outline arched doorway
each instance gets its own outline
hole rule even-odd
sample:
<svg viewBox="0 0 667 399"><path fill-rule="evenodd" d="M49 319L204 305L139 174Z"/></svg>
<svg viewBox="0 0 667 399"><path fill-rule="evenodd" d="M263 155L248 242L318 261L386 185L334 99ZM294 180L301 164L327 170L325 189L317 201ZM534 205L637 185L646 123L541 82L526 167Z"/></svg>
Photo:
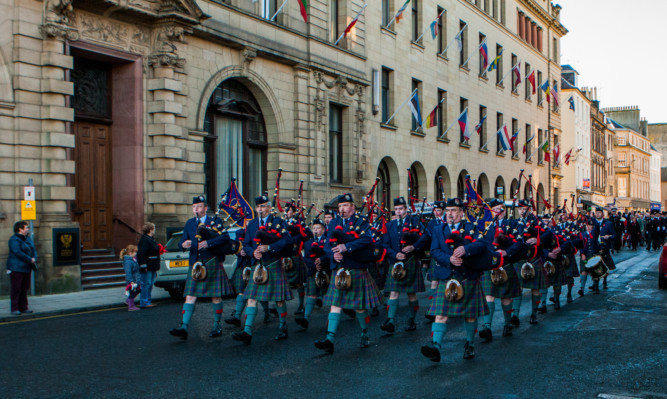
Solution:
<svg viewBox="0 0 667 399"><path fill-rule="evenodd" d="M488 197L492 197L494 193L490 193L489 186L489 181L486 175L487 174L482 173L477 181L476 188L477 192L480 197L484 199Z"/></svg>
<svg viewBox="0 0 667 399"><path fill-rule="evenodd" d="M380 180L376 189L375 195L377 203L383 208L390 208L392 204L391 198L397 195L399 185L398 170L396 165L392 158L386 157L380 161L377 172L377 176ZM397 194L393 194L395 190Z"/></svg>
<svg viewBox="0 0 667 399"><path fill-rule="evenodd" d="M410 184L410 194L412 198L412 202L407 198L408 202L415 203L421 201L427 194L426 180L426 176L424 168L420 162L416 161L411 165L410 169L410 173L412 177Z"/></svg>
<svg viewBox="0 0 667 399"><path fill-rule="evenodd" d="M539 194L537 199L537 205L538 213L543 213L545 210L545 203L544 205L545 193L544 186L540 183L538 186L537 190Z"/></svg>
<svg viewBox="0 0 667 399"><path fill-rule="evenodd" d="M505 191L505 184L504 180L502 176L498 176L495 183L494 188L493 194L492 196L503 199L509 198L512 194Z"/></svg>
<svg viewBox="0 0 667 399"><path fill-rule="evenodd" d="M209 207L216 207L221 196L229 187L232 178L236 178L237 185L245 198L252 198L266 190L267 134L263 114L258 102L249 89L239 80L231 78L222 82L212 93L205 113L204 130L209 132L204 141L205 163L205 190L209 203Z"/></svg>
<svg viewBox="0 0 667 399"><path fill-rule="evenodd" d="M468 174L467 170L463 169L459 174L457 180L457 197L463 200L468 199L466 198L465 181L466 177Z"/></svg>
<svg viewBox="0 0 667 399"><path fill-rule="evenodd" d="M507 194L507 198L514 200L515 195L517 197L516 200L520 199L520 194L522 193L517 192L517 191L519 187L519 183L517 179L513 179L510 186L510 190Z"/></svg>
<svg viewBox="0 0 667 399"><path fill-rule="evenodd" d="M451 180L449 174L447 170L444 166L440 166L437 171L435 177L434 185L435 200L442 200L451 197Z"/></svg>

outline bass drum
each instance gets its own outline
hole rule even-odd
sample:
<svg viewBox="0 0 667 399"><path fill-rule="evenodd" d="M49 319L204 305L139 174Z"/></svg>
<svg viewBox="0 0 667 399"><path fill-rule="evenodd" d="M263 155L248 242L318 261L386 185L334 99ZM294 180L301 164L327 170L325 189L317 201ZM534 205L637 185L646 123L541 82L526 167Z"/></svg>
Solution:
<svg viewBox="0 0 667 399"><path fill-rule="evenodd" d="M586 262L585 269L591 276L592 279L597 280L607 275L608 269L602 257L598 256L593 256Z"/></svg>

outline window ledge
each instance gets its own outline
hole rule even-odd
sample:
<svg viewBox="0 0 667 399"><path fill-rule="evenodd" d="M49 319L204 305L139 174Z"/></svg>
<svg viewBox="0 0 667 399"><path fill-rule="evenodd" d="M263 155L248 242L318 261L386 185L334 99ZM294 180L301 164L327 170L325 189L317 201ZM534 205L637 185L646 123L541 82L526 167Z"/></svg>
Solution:
<svg viewBox="0 0 667 399"><path fill-rule="evenodd" d="M538 103L537 107L540 109L543 109L545 107L543 105Z"/></svg>
<svg viewBox="0 0 667 399"><path fill-rule="evenodd" d="M498 84L497 82L496 87L497 88L501 90L504 90L505 86L502 84Z"/></svg>
<svg viewBox="0 0 667 399"><path fill-rule="evenodd" d="M484 148L479 148L479 151L485 153L489 153L490 151L488 149Z"/></svg>
<svg viewBox="0 0 667 399"><path fill-rule="evenodd" d="M448 143L451 141L448 138L444 137L437 137L437 141L439 141L444 143Z"/></svg>
<svg viewBox="0 0 667 399"><path fill-rule="evenodd" d="M470 149L471 147L472 146L468 143L464 141L465 142L460 142L459 145L460 147Z"/></svg>
<svg viewBox="0 0 667 399"><path fill-rule="evenodd" d="M534 162L531 160L527 159L526 158L525 163L531 164Z"/></svg>
<svg viewBox="0 0 667 399"><path fill-rule="evenodd" d="M410 130L411 135L420 137L424 137L427 135L422 131Z"/></svg>
<svg viewBox="0 0 667 399"><path fill-rule="evenodd" d="M505 153L501 151L500 152L496 152L496 155L501 157L505 157Z"/></svg>
<svg viewBox="0 0 667 399"><path fill-rule="evenodd" d="M513 90L511 94L515 97L519 97L519 94L517 90Z"/></svg>
<svg viewBox="0 0 667 399"><path fill-rule="evenodd" d="M532 104L532 98L530 97L526 97L524 101L527 103Z"/></svg>
<svg viewBox="0 0 667 399"><path fill-rule="evenodd" d="M488 78L485 74L480 74L478 77L478 79L483 81L488 82L489 79Z"/></svg>
<svg viewBox="0 0 667 399"><path fill-rule="evenodd" d="M520 159L519 155L517 154L515 155L514 155L510 158L513 160L519 161Z"/></svg>
<svg viewBox="0 0 667 399"><path fill-rule="evenodd" d="M387 27L383 25L381 25L381 32L390 36L394 38L396 37L396 32Z"/></svg>
<svg viewBox="0 0 667 399"><path fill-rule="evenodd" d="M381 128L385 129L394 130L394 131L398 129L398 127L394 125L386 124L381 122L380 125Z"/></svg>
<svg viewBox="0 0 667 399"><path fill-rule="evenodd" d="M411 40L411 46L414 47L415 47L423 52L425 48L423 44L420 43L413 40Z"/></svg>
<svg viewBox="0 0 667 399"><path fill-rule="evenodd" d="M461 71L468 73L470 72L470 69L468 67L461 65L459 65L460 72Z"/></svg>
<svg viewBox="0 0 667 399"><path fill-rule="evenodd" d="M447 63L449 62L449 58L447 56L440 53L437 53L437 58Z"/></svg>
<svg viewBox="0 0 667 399"><path fill-rule="evenodd" d="M329 183L329 185L332 188L336 188L346 190L351 190L354 188L350 185L346 185L342 183L334 182Z"/></svg>

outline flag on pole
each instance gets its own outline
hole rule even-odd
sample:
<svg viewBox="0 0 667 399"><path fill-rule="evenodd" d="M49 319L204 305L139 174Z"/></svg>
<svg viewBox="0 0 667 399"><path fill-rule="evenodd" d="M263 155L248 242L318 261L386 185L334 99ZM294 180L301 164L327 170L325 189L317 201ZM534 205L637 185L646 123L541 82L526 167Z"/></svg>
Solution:
<svg viewBox="0 0 667 399"><path fill-rule="evenodd" d="M533 96L536 92L536 86L535 73L535 69L528 74L528 75L526 79L531 83L532 91Z"/></svg>
<svg viewBox="0 0 667 399"><path fill-rule="evenodd" d="M248 222L254 218L254 213L253 209L247 201L239 191L235 183L235 179L232 179L230 187L222 196L219 205L220 210L228 215L231 215L231 219L235 221L241 228L245 228Z"/></svg>
<svg viewBox="0 0 667 399"><path fill-rule="evenodd" d="M458 119L458 123L460 127L465 141L469 141L470 135L468 128L468 116L467 107L461 114Z"/></svg>
<svg viewBox="0 0 667 399"><path fill-rule="evenodd" d="M518 138L519 133L520 129L518 131L514 133L510 139L510 146L513 154L515 151L515 143Z"/></svg>
<svg viewBox="0 0 667 399"><path fill-rule="evenodd" d="M365 4L362 8L348 25L344 31L343 36L343 38L345 38L357 22L362 14L366 7L366 5Z"/></svg>
<svg viewBox="0 0 667 399"><path fill-rule="evenodd" d="M480 121L475 127L475 131L479 134L481 134L481 132L485 119L486 121L487 115L484 115Z"/></svg>
<svg viewBox="0 0 667 399"><path fill-rule="evenodd" d="M512 69L513 72L516 78L516 80L515 84L518 85L521 83L521 74L520 69L521 61L519 61Z"/></svg>
<svg viewBox="0 0 667 399"><path fill-rule="evenodd" d="M498 130L497 134L500 143L503 150L503 151L507 151L507 150L512 148L512 140L509 135L508 133L506 124L505 124Z"/></svg>
<svg viewBox="0 0 667 399"><path fill-rule="evenodd" d="M575 109L575 102L573 96L571 96L568 100L569 104L569 108L574 111Z"/></svg>
<svg viewBox="0 0 667 399"><path fill-rule="evenodd" d="M523 146L523 153L526 154L527 150L527 145L534 139L535 135L534 135L530 137Z"/></svg>
<svg viewBox="0 0 667 399"><path fill-rule="evenodd" d="M488 65L488 50L485 38L484 40L480 45L479 47L480 55L483 61L483 65L482 69L486 69Z"/></svg>
<svg viewBox="0 0 667 399"><path fill-rule="evenodd" d="M435 40L438 35L438 21L440 17L444 12L443 10L430 24L430 29L432 36L433 39Z"/></svg>
<svg viewBox="0 0 667 399"><path fill-rule="evenodd" d="M437 104L431 112L427 117L426 122L426 128L431 128L429 127L437 126L438 122L437 121L437 111L440 105L441 104Z"/></svg>
<svg viewBox="0 0 667 399"><path fill-rule="evenodd" d="M558 107L559 105L558 91L557 82L554 82L552 92L552 96L554 100L555 105Z"/></svg>
<svg viewBox="0 0 667 399"><path fill-rule="evenodd" d="M416 90L414 94L411 98L409 102L409 106L415 119L416 119L418 126L421 127L423 123L419 104L418 93Z"/></svg>
<svg viewBox="0 0 667 399"><path fill-rule="evenodd" d="M569 165L570 160L572 151L572 149L570 149L566 154L564 158L564 163L567 165Z"/></svg>
<svg viewBox="0 0 667 399"><path fill-rule="evenodd" d="M463 46L462 35L464 29L465 29L465 25L458 33L456 36L457 45L458 49L459 52L463 51Z"/></svg>
<svg viewBox="0 0 667 399"><path fill-rule="evenodd" d="M550 90L549 81L547 80L541 85L540 89L545 92L546 100L549 104L550 102Z"/></svg>
<svg viewBox="0 0 667 399"><path fill-rule="evenodd" d="M300 10L302 17L307 24L308 22L308 11L309 3L308 5L309 0L298 0L299 6L300 6Z"/></svg>
<svg viewBox="0 0 667 399"><path fill-rule="evenodd" d="M503 51L501 48L501 50L497 55L495 58L488 67L488 72L490 72L497 68Z"/></svg>
<svg viewBox="0 0 667 399"><path fill-rule="evenodd" d="M477 205L482 205L482 202L483 203L481 198L477 193L472 184L468 176L465 181L466 187L466 191L468 202L471 203L474 201Z"/></svg>
<svg viewBox="0 0 667 399"><path fill-rule="evenodd" d="M556 165L559 164L560 148L560 144L557 144L554 148L553 152L554 162Z"/></svg>
<svg viewBox="0 0 667 399"><path fill-rule="evenodd" d="M548 163L550 160L550 151L549 153L550 147L549 142L549 138L547 138L541 146L540 144L540 148L544 153L544 158Z"/></svg>
<svg viewBox="0 0 667 399"><path fill-rule="evenodd" d="M399 23L403 13L407 7L407 6L410 1L411 0L406 0L405 2L397 12L394 18L394 19L397 25Z"/></svg>

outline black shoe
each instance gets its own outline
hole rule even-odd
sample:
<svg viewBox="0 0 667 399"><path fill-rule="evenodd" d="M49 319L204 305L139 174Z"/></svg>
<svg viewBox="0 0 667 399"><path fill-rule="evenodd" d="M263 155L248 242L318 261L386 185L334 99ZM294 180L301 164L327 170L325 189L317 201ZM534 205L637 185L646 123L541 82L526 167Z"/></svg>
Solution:
<svg viewBox="0 0 667 399"><path fill-rule="evenodd" d="M573 299L571 295L568 295L567 298L566 302L568 303L572 303L573 301Z"/></svg>
<svg viewBox="0 0 667 399"><path fill-rule="evenodd" d="M278 316L278 312L276 308L270 308L269 311L269 313L275 316Z"/></svg>
<svg viewBox="0 0 667 399"><path fill-rule="evenodd" d="M267 324L271 322L272 320L270 313L271 312L265 312L263 320L264 323Z"/></svg>
<svg viewBox="0 0 667 399"><path fill-rule="evenodd" d="M430 360L434 362L440 362L441 356L440 352L438 348L435 344L435 343L432 342L427 345L422 346L421 349L421 354Z"/></svg>
<svg viewBox="0 0 667 399"><path fill-rule="evenodd" d="M231 317L224 320L226 324L229 324L234 326L241 327L241 321L239 318L233 317Z"/></svg>
<svg viewBox="0 0 667 399"><path fill-rule="evenodd" d="M584 293L583 289L579 289L578 291L578 295L581 297L585 296L584 295Z"/></svg>
<svg viewBox="0 0 667 399"><path fill-rule="evenodd" d="M283 340L288 338L288 331L286 326L281 329L280 329L278 333L274 338L274 340Z"/></svg>
<svg viewBox="0 0 667 399"><path fill-rule="evenodd" d="M232 334L232 338L238 341L242 341L245 345L249 345L251 344L252 336L244 331L238 331L240 332L235 332Z"/></svg>
<svg viewBox="0 0 667 399"><path fill-rule="evenodd" d="M468 342L464 345L464 351L463 358L467 360L472 359L475 357L475 350L474 345L473 345Z"/></svg>
<svg viewBox="0 0 667 399"><path fill-rule="evenodd" d="M356 312L354 310L350 309L342 309L342 312L349 317L354 319L355 317L356 319Z"/></svg>
<svg viewBox="0 0 667 399"><path fill-rule="evenodd" d="M29 314L33 313L33 310L29 309L24 309L26 310L19 311L24 314ZM606 290L606 285L605 288Z"/></svg>
<svg viewBox="0 0 667 399"><path fill-rule="evenodd" d="M607 284L604 284L603 287L604 290L607 290L608 288ZM25 310L24 313L26 313Z"/></svg>
<svg viewBox="0 0 667 399"><path fill-rule="evenodd" d="M551 296L549 299L550 302L555 302L555 300L554 296Z"/></svg>
<svg viewBox="0 0 667 399"><path fill-rule="evenodd" d="M560 306L560 302L558 301L557 300L554 304L554 308L555 310L559 310L561 308Z"/></svg>
<svg viewBox="0 0 667 399"><path fill-rule="evenodd" d="M491 342L493 338L492 332L490 328L486 327L483 327L479 332L479 337L483 339L487 342Z"/></svg>
<svg viewBox="0 0 667 399"><path fill-rule="evenodd" d="M303 307L301 306L299 306L297 310L296 310L294 314L297 315L304 314L305 311Z"/></svg>
<svg viewBox="0 0 667 399"><path fill-rule="evenodd" d="M529 319L529 324L535 325L533 324L538 324L537 318L536 315L531 315Z"/></svg>
<svg viewBox="0 0 667 399"><path fill-rule="evenodd" d="M178 337L182 340L187 340L188 336L188 332L186 329L182 328L174 328L169 331L169 333L173 336Z"/></svg>
<svg viewBox="0 0 667 399"><path fill-rule="evenodd" d="M309 325L309 321L306 319L302 317L297 317L296 319L295 317L295 322L301 327L304 329L308 329Z"/></svg>
<svg viewBox="0 0 667 399"><path fill-rule="evenodd" d="M503 329L503 331L502 336L504 337L508 336L512 336L512 326L510 325L505 325Z"/></svg>
<svg viewBox="0 0 667 399"><path fill-rule="evenodd" d="M546 306L540 306L542 307L538 307L537 310L538 313L543 314L547 313L547 309Z"/></svg>
<svg viewBox="0 0 667 399"><path fill-rule="evenodd" d="M513 326L518 327L520 326L520 320L518 316L517 315L513 315L510 320L510 322Z"/></svg>
<svg viewBox="0 0 667 399"><path fill-rule="evenodd" d="M415 331L417 328L414 318L410 318L405 329L405 331Z"/></svg>
<svg viewBox="0 0 667 399"><path fill-rule="evenodd" d="M367 333L367 330L364 330L361 335L359 347L362 348L366 348L370 346L370 339Z"/></svg>
<svg viewBox="0 0 667 399"><path fill-rule="evenodd" d="M428 320L432 323L435 321L435 316L427 314L426 313L425 318Z"/></svg>
<svg viewBox="0 0 667 399"><path fill-rule="evenodd" d="M596 289L594 285L593 285L589 287L589 290L595 291Z"/></svg>
<svg viewBox="0 0 667 399"><path fill-rule="evenodd" d="M221 327L217 327L217 328L212 329L210 333L209 332L209 337L212 338L220 337L222 335L222 331Z"/></svg>
<svg viewBox="0 0 667 399"><path fill-rule="evenodd" d="M334 351L334 343L327 339L323 339L325 340L319 340L314 343L315 347L319 349L324 351L325 353L332 354Z"/></svg>
<svg viewBox="0 0 667 399"><path fill-rule="evenodd" d="M379 316L379 311L377 307L373 307L375 308L372 308L371 312L371 316L374 317Z"/></svg>
<svg viewBox="0 0 667 399"><path fill-rule="evenodd" d="M382 323L380 327L383 331L393 334L395 330L395 325L389 320L391 319L387 319L386 321Z"/></svg>
<svg viewBox="0 0 667 399"><path fill-rule="evenodd" d="M323 307L323 303L322 299L318 297L316 300L316 303L315 303L318 308L322 308Z"/></svg>

